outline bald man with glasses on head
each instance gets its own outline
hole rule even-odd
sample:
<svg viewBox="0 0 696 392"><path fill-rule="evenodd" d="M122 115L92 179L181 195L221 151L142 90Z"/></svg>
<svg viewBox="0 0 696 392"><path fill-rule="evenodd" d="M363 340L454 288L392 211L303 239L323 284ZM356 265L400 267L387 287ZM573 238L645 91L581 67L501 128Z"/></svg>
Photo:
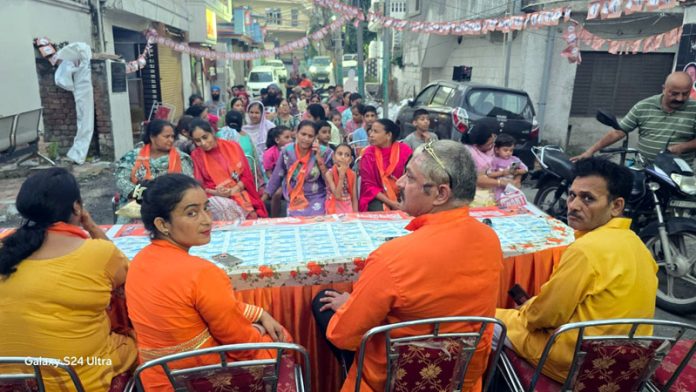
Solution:
<svg viewBox="0 0 696 392"><path fill-rule="evenodd" d="M468 206L475 194L477 173L471 155L462 144L450 140L433 142L420 146L414 153L397 185L400 190L400 208L414 218L406 228L413 232L385 243L369 255L366 264L351 294L326 290L314 298L313 309L319 326L333 345L334 352L348 361L350 366L350 352L357 350L361 338L369 329L381 325L426 318L452 316L494 316L502 266L502 250L497 236L493 230L470 216ZM360 390L365 391L383 391L386 378L386 358L384 336L378 336L367 344ZM490 348L492 331L484 336L467 371L463 391L480 390ZM355 390L357 367L353 365L342 388L344 392ZM408 331L398 330L393 337L423 333L424 329L412 328Z"/></svg>

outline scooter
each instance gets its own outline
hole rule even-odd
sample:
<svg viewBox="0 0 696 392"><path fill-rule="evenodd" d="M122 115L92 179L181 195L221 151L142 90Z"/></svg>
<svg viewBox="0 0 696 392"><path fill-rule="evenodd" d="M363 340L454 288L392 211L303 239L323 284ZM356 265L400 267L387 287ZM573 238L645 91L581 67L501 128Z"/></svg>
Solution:
<svg viewBox="0 0 696 392"><path fill-rule="evenodd" d="M680 314L696 312L696 176L688 163L665 149L657 155L653 162L647 162L638 150L628 147L628 136L621 147L604 149L599 152L610 156L620 154L620 164L626 164L628 155L634 158L628 161L633 177L633 189L623 214L632 219L632 228L644 242L658 264L658 281L657 305L664 310ZM542 167L542 173L538 181L538 190L533 202L550 215L565 221L567 212L566 200L569 187L573 180L573 164L567 154L558 146L534 147L532 151ZM598 121L617 130L621 130L615 116L599 110L596 117Z"/></svg>

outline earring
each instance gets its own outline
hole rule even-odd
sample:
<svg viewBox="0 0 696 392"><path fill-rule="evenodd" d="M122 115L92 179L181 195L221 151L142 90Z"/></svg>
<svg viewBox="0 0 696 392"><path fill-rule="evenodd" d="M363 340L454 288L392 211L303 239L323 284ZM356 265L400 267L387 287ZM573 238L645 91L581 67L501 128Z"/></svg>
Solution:
<svg viewBox="0 0 696 392"><path fill-rule="evenodd" d="M167 230L168 231L163 231L162 234L166 236L169 236L169 231Z"/></svg>

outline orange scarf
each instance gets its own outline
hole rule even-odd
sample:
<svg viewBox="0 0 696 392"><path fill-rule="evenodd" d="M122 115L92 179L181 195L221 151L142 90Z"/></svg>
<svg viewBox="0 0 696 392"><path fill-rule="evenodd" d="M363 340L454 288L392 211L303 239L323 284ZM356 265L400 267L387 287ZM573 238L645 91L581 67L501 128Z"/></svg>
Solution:
<svg viewBox="0 0 696 392"><path fill-rule="evenodd" d="M334 214L336 211L336 202L337 200L334 194L329 189L329 191L326 203L326 214ZM349 168L346 172L346 179L348 187L349 198L346 200L352 200L352 191L356 180L356 176L354 172ZM343 184L338 183L339 179L339 175L336 165L331 170L331 172L335 186L339 189L343 190ZM341 201L346 201L345 199L341 199Z"/></svg>
<svg viewBox="0 0 696 392"><path fill-rule="evenodd" d="M63 222L56 222L47 228L47 232L57 233L73 237L77 237L85 239L90 239L89 235L80 227Z"/></svg>
<svg viewBox="0 0 696 392"><path fill-rule="evenodd" d="M380 148L375 146L375 153L377 166L386 196L393 201L397 201L398 189L396 185L397 179L392 176L393 173L399 161L400 149L399 143L397 142L392 144L389 160L389 165L385 170L383 166L383 156ZM383 203L384 209L386 211L392 210L387 205Z"/></svg>
<svg viewBox="0 0 696 392"><path fill-rule="evenodd" d="M151 145L146 143L141 149L131 172L131 182L136 185L138 181L136 174L140 167L145 167L145 175L144 180L151 180L152 178L150 163L150 157ZM168 173L181 173L182 171L181 159L175 147L172 147L169 152Z"/></svg>
<svg viewBox="0 0 696 392"><path fill-rule="evenodd" d="M304 156L300 156L299 148L297 143L295 143L294 148L297 159L291 166L287 174L286 185L289 197L289 201L288 210L295 211L306 209L309 205L308 201L305 196L303 188L306 175L307 175L307 167L309 163L312 151L310 149ZM291 185L292 176L300 164L302 165L299 173L296 179L296 183L294 189Z"/></svg>
<svg viewBox="0 0 696 392"><path fill-rule="evenodd" d="M241 175L243 171L243 163L246 159L242 152L240 155L241 147L237 150L233 144L222 140L218 140L217 144L220 151L228 163L226 167L222 167L216 160L209 156L208 152L203 152L202 156L205 169L208 174L217 186L222 186L229 189L237 185L241 180ZM252 212L254 210L249 193L245 190L232 195L229 197L236 201L241 208L247 212Z"/></svg>

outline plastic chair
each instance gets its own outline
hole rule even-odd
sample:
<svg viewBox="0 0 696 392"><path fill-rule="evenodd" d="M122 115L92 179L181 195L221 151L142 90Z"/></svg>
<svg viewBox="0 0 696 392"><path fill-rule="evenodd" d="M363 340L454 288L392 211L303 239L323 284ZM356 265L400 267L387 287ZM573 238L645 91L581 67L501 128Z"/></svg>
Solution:
<svg viewBox="0 0 696 392"><path fill-rule="evenodd" d="M669 321L645 319L613 319L565 324L557 329L548 340L537 366L535 367L516 355L513 350L506 347L501 356L498 366L511 391L567 391L583 389L588 391L613 390L624 392L640 391L646 388L655 391L668 391L689 359L684 359L664 385L658 388L650 382L650 378L673 346L680 341L687 330L696 331L696 327L683 323ZM542 374L542 369L549 358L549 354L560 337L569 334L577 335L572 361L566 379L560 383ZM637 329L641 326L658 326L669 331L662 336L637 335ZM692 344L691 353L696 348Z"/></svg>
<svg viewBox="0 0 696 392"><path fill-rule="evenodd" d="M306 350L302 346L288 343L256 343L252 344L237 344L214 347L170 355L144 363L137 368L134 375L134 385L137 391L144 391L141 376L144 370L156 368L161 368L175 391L213 391L213 380L216 384L224 380L224 390L247 391L269 391L277 392L281 387L283 391L310 391L310 381L309 358ZM227 353L257 350L276 350L276 359L261 359L230 362L227 357ZM219 363L180 369L171 368L171 363L184 359L203 356L211 356L211 354L219 356ZM296 364L292 358L291 353L302 358L303 366Z"/></svg>
<svg viewBox="0 0 696 392"><path fill-rule="evenodd" d="M16 121L17 115L10 115L12 116L0 117L0 153L9 153L13 151L14 145L12 138L15 128Z"/></svg>
<svg viewBox="0 0 696 392"><path fill-rule="evenodd" d="M38 150L39 134L39 124L43 108L32 110L18 114L17 117L13 139L15 148L15 153L19 152L16 148L24 145L28 146L25 149L31 154L18 160L16 164L18 165L26 160L37 157L46 161L53 166L55 166L55 162L39 152Z"/></svg>
<svg viewBox="0 0 696 392"><path fill-rule="evenodd" d="M0 390L21 391L39 391L41 392L46 391L44 381L46 370L51 370L51 377L55 377L55 371L59 369L67 373L70 379L70 387L74 388L77 392L84 392L84 388L81 383L74 369L68 364L55 359L39 357L0 357ZM27 371L18 370L12 373L4 373L4 368L8 365L12 365L12 371L16 368L27 368ZM28 368L32 368L30 372Z"/></svg>
<svg viewBox="0 0 696 392"><path fill-rule="evenodd" d="M439 370L435 377L429 377L427 381L432 390L445 391L460 391L470 363L486 330L492 330L493 325L501 326L501 342L506 335L506 326L498 319L482 317L440 317L385 325L370 329L361 340L357 363L356 392L360 391L360 384L363 374L363 366L367 343L377 335L385 335L387 358L385 392L420 390L417 386L423 383L423 374L433 375L427 370L435 368ZM431 328L431 332L418 335L399 337L391 336L394 331L403 328L412 328L418 326ZM487 371L483 376L483 391L488 387L495 371L495 366L489 366ZM458 332L441 332L444 327L464 323L468 328L456 328ZM502 345L499 345L488 362L495 365L500 354Z"/></svg>

